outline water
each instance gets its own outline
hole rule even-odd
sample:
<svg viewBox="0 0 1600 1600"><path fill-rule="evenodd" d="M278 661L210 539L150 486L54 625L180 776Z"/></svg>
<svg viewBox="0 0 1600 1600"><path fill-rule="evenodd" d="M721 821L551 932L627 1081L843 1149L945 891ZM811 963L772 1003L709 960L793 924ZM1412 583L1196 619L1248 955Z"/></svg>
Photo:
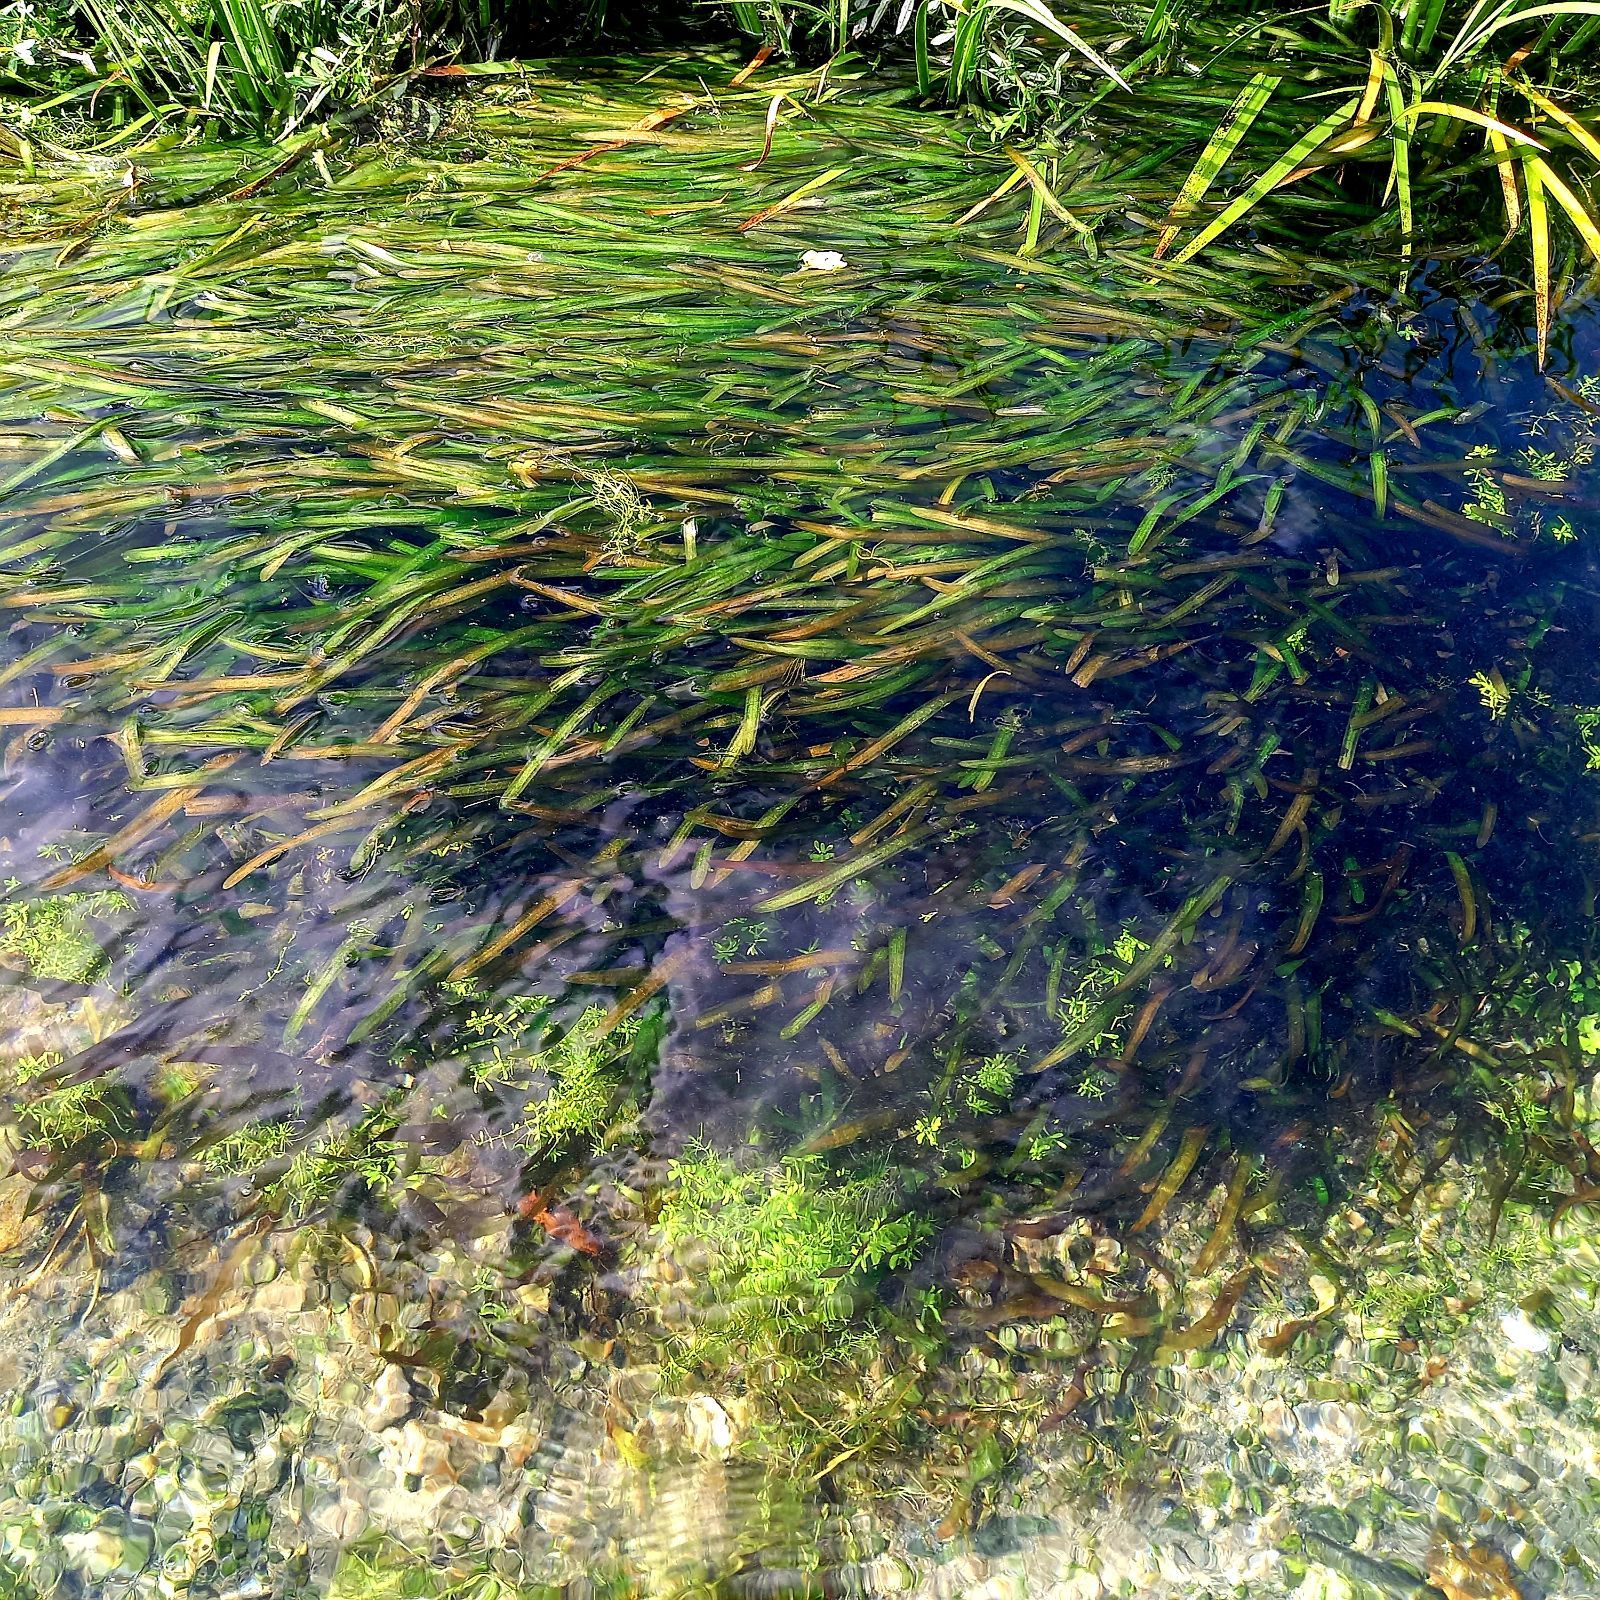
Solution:
<svg viewBox="0 0 1600 1600"><path fill-rule="evenodd" d="M1575 298L1541 375L1516 284L1472 262L1429 264L1401 289L1286 252L1154 278L1089 191L1095 251L1026 230L1007 160L968 149L961 129L843 79L761 146L771 92L659 60L652 75L568 65L356 143L300 153L178 148L21 188L4 298L8 1152L0 1221L8 1281L0 1566L18 1594L1261 1594L1593 1592L1594 1294L1587 1060L1596 1045L1592 957L1597 324Z"/></svg>

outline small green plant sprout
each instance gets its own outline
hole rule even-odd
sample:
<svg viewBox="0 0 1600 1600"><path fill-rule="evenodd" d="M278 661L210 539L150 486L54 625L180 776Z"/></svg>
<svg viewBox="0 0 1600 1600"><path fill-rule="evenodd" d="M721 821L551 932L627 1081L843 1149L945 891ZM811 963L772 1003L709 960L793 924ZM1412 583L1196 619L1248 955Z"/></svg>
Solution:
<svg viewBox="0 0 1600 1600"><path fill-rule="evenodd" d="M487 1000L475 986L464 998L483 1002L466 1015L465 1026L480 1042L496 1041L520 1036L543 1027L553 1006L553 999L544 995L514 995Z"/></svg>
<svg viewBox="0 0 1600 1600"><path fill-rule="evenodd" d="M467 1066L473 1085L482 1091L503 1086L529 1093L530 1098L511 1135L512 1142L531 1152L550 1148L572 1138L601 1142L632 1104L628 1063L640 1048L651 1049L663 1023L660 1008L624 1018L608 1030L603 1006L589 1006L558 1033L552 1003L541 996L474 1013L469 1021L484 1042Z"/></svg>
<svg viewBox="0 0 1600 1600"><path fill-rule="evenodd" d="M1076 1086L1077 1093L1086 1098L1093 1100L1104 1099L1110 1092L1115 1083L1115 1077L1103 1068L1090 1066L1083 1071Z"/></svg>
<svg viewBox="0 0 1600 1600"><path fill-rule="evenodd" d="M92 893L63 895L40 900L10 900L0 910L0 953L24 962L31 976L41 979L83 983L93 982L104 970L107 961L104 949L91 930L91 919L109 918L131 907L126 897L116 890Z"/></svg>
<svg viewBox="0 0 1600 1600"><path fill-rule="evenodd" d="M459 1588L455 1583L443 1580L402 1544L368 1536L342 1552L327 1591L328 1600L458 1600L510 1600L506 1592L496 1588Z"/></svg>
<svg viewBox="0 0 1600 1600"><path fill-rule="evenodd" d="M708 1315L678 1332L679 1354L689 1365L712 1365L764 1355L796 1353L819 1334L848 1327L856 1317L858 1293L881 1272L908 1268L932 1228L926 1218L902 1212L900 1186L882 1165L852 1177L834 1177L816 1157L794 1157L778 1165L742 1168L703 1145L671 1163L658 1217L662 1240L670 1251L692 1248L708 1258L695 1277Z"/></svg>
<svg viewBox="0 0 1600 1600"><path fill-rule="evenodd" d="M531 1069L548 1081L546 1092L520 1120L515 1141L528 1150L544 1149L571 1135L600 1139L613 1119L623 1095L612 1069L618 1046L625 1046L626 1039L607 1040L599 1031L606 1014L601 1006L587 1008L556 1044L528 1059Z"/></svg>
<svg viewBox="0 0 1600 1600"><path fill-rule="evenodd" d="M1539 1094L1535 1081L1527 1078L1515 1078L1481 1094L1479 1102L1488 1115L1509 1132L1522 1135L1535 1133L1549 1123L1551 1115L1548 1106Z"/></svg>
<svg viewBox="0 0 1600 1600"><path fill-rule="evenodd" d="M733 918L722 926L712 945L714 958L720 963L734 961L741 957L754 958L761 954L771 935L769 924L763 919Z"/></svg>
<svg viewBox="0 0 1600 1600"><path fill-rule="evenodd" d="M1497 667L1486 671L1479 671L1471 675L1466 682L1476 689L1483 707L1494 722L1503 719L1510 706L1513 692Z"/></svg>
<svg viewBox="0 0 1600 1600"><path fill-rule="evenodd" d="M1012 1054L996 1053L985 1057L973 1071L965 1091L965 1098L969 1109L978 1114L994 1113L1008 1102L1018 1074L1018 1065Z"/></svg>
<svg viewBox="0 0 1600 1600"><path fill-rule="evenodd" d="M1509 537L1511 530L1507 499L1503 488L1491 472L1481 465L1466 468L1465 476L1474 496L1461 508L1464 515L1496 530ZM1467 459L1481 461L1495 457L1494 447L1484 444L1471 447L1467 453Z"/></svg>
<svg viewBox="0 0 1600 1600"><path fill-rule="evenodd" d="M1110 1002L1112 992L1128 970L1150 946L1125 927L1108 946L1091 937L1087 959L1078 971L1076 987L1061 994L1054 1009L1065 1034L1080 1036L1087 1029L1096 1029L1091 1036L1080 1038L1081 1045L1090 1051L1102 1053L1119 1047L1123 1013Z"/></svg>
<svg viewBox="0 0 1600 1600"><path fill-rule="evenodd" d="M1600 1055L1600 1014L1590 1011L1581 1015L1578 1019L1578 1037L1579 1047L1585 1055L1591 1057Z"/></svg>
<svg viewBox="0 0 1600 1600"><path fill-rule="evenodd" d="M25 1100L18 1108L25 1136L34 1143L65 1149L92 1135L105 1135L117 1115L102 1081L91 1079L85 1082L41 1089L34 1098ZM51 1050L18 1058L13 1067L18 1086L24 1086L44 1078L65 1062L65 1056L59 1051Z"/></svg>
<svg viewBox="0 0 1600 1600"><path fill-rule="evenodd" d="M205 1166L217 1175L238 1176L254 1174L286 1157L295 1132L292 1122L283 1118L256 1119L205 1148L202 1158Z"/></svg>
<svg viewBox="0 0 1600 1600"><path fill-rule="evenodd" d="M470 1283L470 1291L476 1302L478 1316L486 1323L512 1320L516 1314L506 1293L506 1282L503 1275L487 1264L478 1264Z"/></svg>
<svg viewBox="0 0 1600 1600"><path fill-rule="evenodd" d="M940 1145L944 1121L943 1115L927 1113L918 1118L913 1125L911 1131L917 1145L938 1149Z"/></svg>
<svg viewBox="0 0 1600 1600"><path fill-rule="evenodd" d="M1544 481L1557 483L1565 481L1571 474L1573 463L1557 452L1540 450L1530 447L1521 451L1521 458L1529 476Z"/></svg>
<svg viewBox="0 0 1600 1600"><path fill-rule="evenodd" d="M1574 724L1578 734L1580 744L1585 753L1588 771L1600 771L1600 707L1578 707L1573 710Z"/></svg>
<svg viewBox="0 0 1600 1600"><path fill-rule="evenodd" d="M1063 1130L1043 1130L1030 1136L1025 1152L1028 1160L1035 1162L1045 1162L1055 1155L1069 1148L1072 1142L1069 1137Z"/></svg>
<svg viewBox="0 0 1600 1600"><path fill-rule="evenodd" d="M323 1134L293 1150L286 1165L260 1187L262 1199L296 1220L344 1203L359 1193L378 1196L389 1192L400 1174L399 1149L392 1134L405 1092L397 1088L363 1113L351 1126ZM292 1137L284 1149L292 1148Z"/></svg>

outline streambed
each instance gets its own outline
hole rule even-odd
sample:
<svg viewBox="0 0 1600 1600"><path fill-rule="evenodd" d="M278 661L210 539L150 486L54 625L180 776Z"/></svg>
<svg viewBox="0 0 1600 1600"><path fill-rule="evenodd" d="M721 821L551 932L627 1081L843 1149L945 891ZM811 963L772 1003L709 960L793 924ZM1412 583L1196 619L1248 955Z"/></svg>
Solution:
<svg viewBox="0 0 1600 1600"><path fill-rule="evenodd" d="M1068 219L1013 162L893 90L669 60L535 68L283 151L191 146L80 160L11 186L4 318L7 897L9 1465L0 1560L18 1594L1331 1594L1592 1593L1594 1258L1588 1239L1594 803L1597 323L1576 299L1540 373L1518 288L1484 263L1429 263L1402 286L1279 247L1154 269L1116 218L1142 181L1137 158L1080 154Z"/></svg>

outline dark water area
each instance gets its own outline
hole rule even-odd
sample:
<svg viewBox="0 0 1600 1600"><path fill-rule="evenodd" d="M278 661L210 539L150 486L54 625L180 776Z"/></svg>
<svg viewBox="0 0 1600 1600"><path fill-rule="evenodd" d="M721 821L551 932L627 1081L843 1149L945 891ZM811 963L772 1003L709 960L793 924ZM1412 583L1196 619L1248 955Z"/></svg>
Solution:
<svg viewBox="0 0 1600 1600"><path fill-rule="evenodd" d="M648 79L544 74L460 105L422 141L396 129L281 170L270 152L178 148L9 193L0 572L7 1150L0 1572L16 1594L221 1595L1578 1595L1594 1592L1595 1195L1588 1065L1600 1043L1595 978L1600 321L1575 293L1539 370L1527 293L1491 262L1362 275L1269 250L1161 276L1117 238L1028 250L1005 165L941 120L844 84L761 153L769 90L717 93L666 67Z"/></svg>

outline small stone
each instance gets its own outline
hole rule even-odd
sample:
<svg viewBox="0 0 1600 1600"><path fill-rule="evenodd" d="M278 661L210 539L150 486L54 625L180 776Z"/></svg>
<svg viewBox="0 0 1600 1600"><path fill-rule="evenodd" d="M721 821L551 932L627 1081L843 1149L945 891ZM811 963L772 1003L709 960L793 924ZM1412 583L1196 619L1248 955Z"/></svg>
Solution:
<svg viewBox="0 0 1600 1600"><path fill-rule="evenodd" d="M114 1529L98 1528L86 1532L68 1533L61 1536L61 1544L70 1561L85 1572L89 1578L97 1582L105 1580L122 1564L124 1552L124 1540Z"/></svg>
<svg viewBox="0 0 1600 1600"><path fill-rule="evenodd" d="M262 1286L275 1279L279 1271L279 1263L270 1251L263 1250L255 1253L249 1260L246 1267L246 1276L251 1285Z"/></svg>
<svg viewBox="0 0 1600 1600"><path fill-rule="evenodd" d="M416 1420L405 1423L401 1444L401 1465L404 1472L420 1478L435 1477L453 1479L448 1448L443 1442L432 1437Z"/></svg>
<svg viewBox="0 0 1600 1600"><path fill-rule="evenodd" d="M1543 1354L1549 1350L1552 1342L1549 1335L1529 1321L1525 1312L1519 1308L1504 1315L1500 1321L1500 1329L1508 1344L1518 1350L1533 1354Z"/></svg>
<svg viewBox="0 0 1600 1600"><path fill-rule="evenodd" d="M808 250L801 257L801 270L829 273L847 269L848 263L842 255L834 251Z"/></svg>
<svg viewBox="0 0 1600 1600"><path fill-rule="evenodd" d="M691 1397L686 1406L685 1431L688 1444L695 1453L706 1459L723 1459L731 1451L734 1440L734 1429L729 1415L719 1402L709 1395L698 1394Z"/></svg>
<svg viewBox="0 0 1600 1600"><path fill-rule="evenodd" d="M1428 1575L1430 1580L1450 1600L1522 1600L1522 1593L1503 1554L1482 1543L1463 1544L1441 1536L1430 1551Z"/></svg>
<svg viewBox="0 0 1600 1600"><path fill-rule="evenodd" d="M373 1387L366 1411L367 1420L375 1431L391 1427L403 1422L413 1409L415 1399L409 1380L401 1366L387 1362Z"/></svg>

